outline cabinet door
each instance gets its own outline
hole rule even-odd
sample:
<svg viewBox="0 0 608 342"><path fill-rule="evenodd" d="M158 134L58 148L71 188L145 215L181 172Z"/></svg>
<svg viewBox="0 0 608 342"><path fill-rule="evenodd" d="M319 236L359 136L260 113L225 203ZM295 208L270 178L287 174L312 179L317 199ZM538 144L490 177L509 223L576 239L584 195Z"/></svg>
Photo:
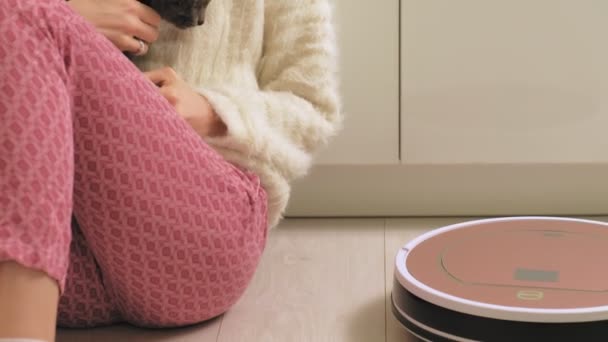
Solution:
<svg viewBox="0 0 608 342"><path fill-rule="evenodd" d="M440 0L403 0L402 5L402 159L407 164L475 164L602 163L608 161L608 46L606 42L608 2L593 0L519 0L503 1L469 0L450 1Z"/></svg>
<svg viewBox="0 0 608 342"><path fill-rule="evenodd" d="M328 149L319 156L318 164L358 164L399 163L399 0L384 0L377 3L363 0L333 0L340 52L340 61L341 93L345 118L344 129L332 142Z"/></svg>

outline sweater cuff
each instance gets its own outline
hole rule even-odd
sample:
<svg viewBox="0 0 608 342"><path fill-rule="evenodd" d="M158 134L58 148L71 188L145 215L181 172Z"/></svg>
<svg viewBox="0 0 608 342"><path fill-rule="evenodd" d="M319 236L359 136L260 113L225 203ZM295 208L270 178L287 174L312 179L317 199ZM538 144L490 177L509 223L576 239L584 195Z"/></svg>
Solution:
<svg viewBox="0 0 608 342"><path fill-rule="evenodd" d="M240 113L238 106L227 96L217 91L206 88L198 88L197 92L206 98L209 103L220 119L223 121L227 128L226 135L222 136L207 138L208 140L220 143L223 147L233 149L239 149L237 145L241 145L249 140L249 133Z"/></svg>

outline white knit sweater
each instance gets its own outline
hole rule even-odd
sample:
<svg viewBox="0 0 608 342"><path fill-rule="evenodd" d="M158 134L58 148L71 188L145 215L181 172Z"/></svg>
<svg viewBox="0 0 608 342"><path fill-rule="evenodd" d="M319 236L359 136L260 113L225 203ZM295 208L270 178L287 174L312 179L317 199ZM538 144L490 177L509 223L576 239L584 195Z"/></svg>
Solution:
<svg viewBox="0 0 608 342"><path fill-rule="evenodd" d="M269 228L274 227L280 220L288 203L291 181L305 175L310 167L315 152L326 145L329 139L341 126L342 120L337 81L337 50L329 0L212 0L206 14L206 24L189 30L179 30L163 22L159 40L151 46L147 56L134 61L143 71L169 65L207 99L228 127L228 135L217 138L205 139L228 160L257 173L269 197Z"/></svg>

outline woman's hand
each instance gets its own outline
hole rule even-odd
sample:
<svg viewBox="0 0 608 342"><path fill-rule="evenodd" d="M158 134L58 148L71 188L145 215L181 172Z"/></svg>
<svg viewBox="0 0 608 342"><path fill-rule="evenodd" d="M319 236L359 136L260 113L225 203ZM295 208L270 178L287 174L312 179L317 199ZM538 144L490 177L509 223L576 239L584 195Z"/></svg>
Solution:
<svg viewBox="0 0 608 342"><path fill-rule="evenodd" d="M162 18L152 9L136 0L71 0L67 3L74 11L78 13L94 25L100 33L101 33L122 51L136 53L141 47L136 37L150 44L158 39L158 29Z"/></svg>
<svg viewBox="0 0 608 342"><path fill-rule="evenodd" d="M149 80L159 87L161 93L176 110L179 115L189 123L198 134L204 137L211 136L218 136L226 133L227 127L219 117L205 97L196 92L184 81L179 76L172 68L168 67L150 71L145 73Z"/></svg>

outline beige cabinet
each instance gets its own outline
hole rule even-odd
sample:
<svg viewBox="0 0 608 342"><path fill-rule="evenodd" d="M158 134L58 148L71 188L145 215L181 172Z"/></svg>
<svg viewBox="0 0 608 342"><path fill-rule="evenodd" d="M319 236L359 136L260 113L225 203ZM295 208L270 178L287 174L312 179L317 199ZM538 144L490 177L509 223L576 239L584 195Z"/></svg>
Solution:
<svg viewBox="0 0 608 342"><path fill-rule="evenodd" d="M384 30L395 30L396 34L377 35L368 39L377 45L386 44L384 53L378 53L376 58L388 60L387 54L400 59L396 69L366 58L367 63L384 67L365 69L366 74L387 73L390 68L398 77L398 83L384 89L389 93L396 91L400 95L369 117L347 111L346 130L324 159L320 159L308 177L296 183L288 212L288 216L310 216L525 215L580 215L608 213L608 130L608 50L606 43L608 2L593 0L488 1L484 0L403 0L399 3L377 2L372 10L366 1L342 1L339 15L343 42L358 36L358 30L346 24L361 14L352 8L365 8L366 14L378 11L377 7L399 6L398 26L385 26ZM344 88L346 108L364 106L363 94L375 87L367 84L367 88ZM358 127L384 144L371 144L358 159L355 148L361 141L353 136ZM377 120L401 124L396 139L386 139L386 130L364 130ZM343 45L343 55L367 48L364 41L358 45ZM343 61L345 78L363 76L351 74L353 61ZM395 14L386 9L384 22L391 22ZM387 47L396 44L401 48L397 52ZM400 155L394 159L395 144Z"/></svg>
<svg viewBox="0 0 608 342"><path fill-rule="evenodd" d="M333 0L340 51L340 80L345 114L348 118L342 132L318 158L318 164L382 164L399 163L399 11L399 0L384 0L376 3L362 0Z"/></svg>
<svg viewBox="0 0 608 342"><path fill-rule="evenodd" d="M403 160L407 163L423 164L436 163L452 164L461 163L596 163L608 161L608 46L606 42L608 2L592 0L525 0L503 1L471 0L446 1L442 0L402 0L402 21L401 41L403 50L402 97L404 105L402 115L402 144Z"/></svg>

